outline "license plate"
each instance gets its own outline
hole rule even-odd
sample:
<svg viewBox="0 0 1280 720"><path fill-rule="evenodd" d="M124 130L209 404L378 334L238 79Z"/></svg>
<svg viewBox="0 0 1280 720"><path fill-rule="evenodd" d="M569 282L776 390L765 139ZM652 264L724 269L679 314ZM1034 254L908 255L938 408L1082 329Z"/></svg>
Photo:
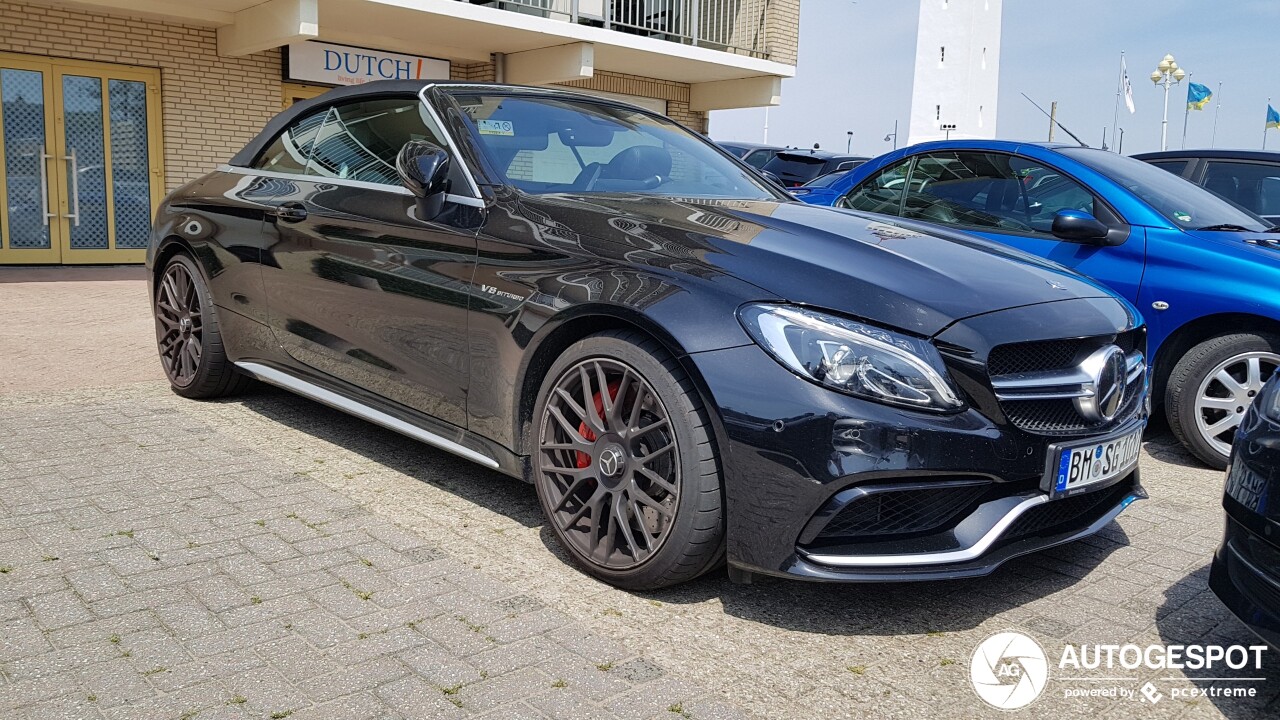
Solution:
<svg viewBox="0 0 1280 720"><path fill-rule="evenodd" d="M1141 438L1143 430L1139 428L1129 433L1090 444L1063 448L1059 448L1051 496L1058 497L1076 493L1085 488L1104 484L1109 481L1128 474L1137 465L1141 449Z"/></svg>

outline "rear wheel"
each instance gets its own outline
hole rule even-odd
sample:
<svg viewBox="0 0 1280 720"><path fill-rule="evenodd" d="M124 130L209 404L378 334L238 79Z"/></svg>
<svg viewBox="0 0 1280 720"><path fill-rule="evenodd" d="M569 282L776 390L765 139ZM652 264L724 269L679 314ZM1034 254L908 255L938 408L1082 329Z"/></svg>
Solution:
<svg viewBox="0 0 1280 720"><path fill-rule="evenodd" d="M1251 333L1238 333L1209 339L1195 346L1176 363L1170 374L1166 392L1165 405L1170 427L1175 436L1199 459L1217 470L1226 467L1235 430L1262 386L1280 364L1280 337Z"/></svg>
<svg viewBox="0 0 1280 720"><path fill-rule="evenodd" d="M169 259L156 284L153 306L160 359L174 392L188 398L213 398L234 394L245 388L252 380L237 371L225 354L216 313L209 291L194 260L183 253Z"/></svg>
<svg viewBox="0 0 1280 720"><path fill-rule="evenodd" d="M636 332L618 331L589 336L570 347L550 368L539 394L536 410L538 436L534 462L535 483L542 508L560 543L579 566L604 581L628 589L654 589L693 579L715 566L722 559L724 539L719 465L706 412L694 387L676 361L658 343Z"/></svg>

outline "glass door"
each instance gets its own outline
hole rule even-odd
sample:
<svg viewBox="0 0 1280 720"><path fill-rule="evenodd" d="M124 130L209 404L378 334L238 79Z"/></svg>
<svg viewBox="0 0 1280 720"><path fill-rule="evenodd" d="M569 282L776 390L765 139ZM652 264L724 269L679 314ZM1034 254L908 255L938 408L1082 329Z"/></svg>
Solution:
<svg viewBox="0 0 1280 720"><path fill-rule="evenodd" d="M0 194L8 198L7 212L0 211L0 224L5 230L0 263L131 263L143 261L155 208L163 192L159 118L159 72L147 69L0 54L0 127L4 130L0 152Z"/></svg>

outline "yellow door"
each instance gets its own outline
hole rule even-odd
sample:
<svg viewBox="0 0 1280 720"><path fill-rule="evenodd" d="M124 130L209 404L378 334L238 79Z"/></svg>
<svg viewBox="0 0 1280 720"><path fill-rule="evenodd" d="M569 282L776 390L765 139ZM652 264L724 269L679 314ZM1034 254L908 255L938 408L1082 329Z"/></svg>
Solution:
<svg viewBox="0 0 1280 720"><path fill-rule="evenodd" d="M0 264L31 263L55 264L128 263L143 262L154 211L164 191L161 167L159 70L0 53L0 200Z"/></svg>

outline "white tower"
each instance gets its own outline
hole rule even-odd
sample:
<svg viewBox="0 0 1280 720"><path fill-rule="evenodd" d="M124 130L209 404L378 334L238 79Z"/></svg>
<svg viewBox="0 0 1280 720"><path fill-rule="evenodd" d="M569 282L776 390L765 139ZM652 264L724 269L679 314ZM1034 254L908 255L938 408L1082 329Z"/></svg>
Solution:
<svg viewBox="0 0 1280 720"><path fill-rule="evenodd" d="M954 126L949 133L951 138L995 138L996 129L1002 0L921 0L908 142L913 143L947 138L947 126Z"/></svg>

